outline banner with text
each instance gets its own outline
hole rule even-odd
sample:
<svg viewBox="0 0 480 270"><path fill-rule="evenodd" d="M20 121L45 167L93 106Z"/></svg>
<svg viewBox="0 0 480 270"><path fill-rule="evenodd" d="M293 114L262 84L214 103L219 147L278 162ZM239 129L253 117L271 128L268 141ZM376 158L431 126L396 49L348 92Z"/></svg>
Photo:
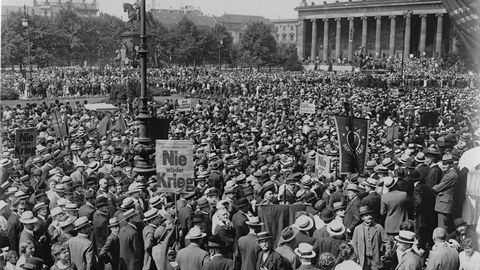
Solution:
<svg viewBox="0 0 480 270"><path fill-rule="evenodd" d="M192 105L191 104L191 99L182 99L178 101L179 107L178 106L179 111L188 111L190 110Z"/></svg>
<svg viewBox="0 0 480 270"><path fill-rule="evenodd" d="M339 142L340 154L340 162L339 173L363 173L366 160L368 141L368 128L369 124L368 119L359 118L342 116L335 116L336 129Z"/></svg>
<svg viewBox="0 0 480 270"><path fill-rule="evenodd" d="M25 129L17 129L16 131L15 142L15 152L14 154L15 158L26 158L30 157L35 156L36 152L36 146L37 132L36 128L29 128Z"/></svg>
<svg viewBox="0 0 480 270"><path fill-rule="evenodd" d="M319 177L322 175L328 174L330 173L331 165L331 157L324 155L318 154L318 152L316 156L315 167L315 174L318 178Z"/></svg>
<svg viewBox="0 0 480 270"><path fill-rule="evenodd" d="M316 110L315 108L315 104L313 103L302 102L300 105L300 114L315 114Z"/></svg>
<svg viewBox="0 0 480 270"><path fill-rule="evenodd" d="M184 188L185 191L192 192L195 186L194 179L193 147L193 141L187 140L156 140L156 169L159 188Z"/></svg>

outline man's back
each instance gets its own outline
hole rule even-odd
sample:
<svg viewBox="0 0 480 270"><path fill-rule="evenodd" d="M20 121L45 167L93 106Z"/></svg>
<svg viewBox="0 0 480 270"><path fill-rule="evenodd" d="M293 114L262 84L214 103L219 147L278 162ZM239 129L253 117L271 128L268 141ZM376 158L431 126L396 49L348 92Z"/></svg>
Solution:
<svg viewBox="0 0 480 270"><path fill-rule="evenodd" d="M388 233L398 233L400 229L400 224L408 219L408 211L407 213L408 201L407 194L406 192L394 190L387 193L382 196L381 201L381 214L385 216L385 231Z"/></svg>
<svg viewBox="0 0 480 270"><path fill-rule="evenodd" d="M459 256L457 251L453 247L448 246L446 242L434 245L430 254L429 258L427 262L427 270L436 270L459 269Z"/></svg>
<svg viewBox="0 0 480 270"><path fill-rule="evenodd" d="M70 252L71 260L75 265L78 270L84 270L93 269L93 243L84 235L80 234L76 236L71 238L67 242Z"/></svg>
<svg viewBox="0 0 480 270"><path fill-rule="evenodd" d="M178 251L177 255L176 260L180 269L185 270L195 270L202 269L204 263L208 261L209 256L208 252L202 249L195 243L191 243L190 245Z"/></svg>
<svg viewBox="0 0 480 270"><path fill-rule="evenodd" d="M261 250L257 243L257 236L250 233L238 239L238 250L240 254L241 258L237 257L237 261L240 260L241 264L241 269L247 270L248 269L255 269L257 260L258 252Z"/></svg>

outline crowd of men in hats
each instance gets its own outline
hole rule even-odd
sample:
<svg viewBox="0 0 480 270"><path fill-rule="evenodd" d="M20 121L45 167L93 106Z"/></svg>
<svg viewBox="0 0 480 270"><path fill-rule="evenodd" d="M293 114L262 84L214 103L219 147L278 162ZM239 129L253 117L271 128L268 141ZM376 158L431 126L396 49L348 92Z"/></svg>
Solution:
<svg viewBox="0 0 480 270"><path fill-rule="evenodd" d="M160 189L155 175L145 177L135 172L135 148L138 144L138 123L122 103L112 118L114 126L103 135L99 134L100 116L85 110L80 102L74 108L60 102L49 105L19 107L3 112L0 194L0 245L7 248L3 255L5 269L113 269L117 270L162 269L262 269L478 269L479 259L476 222L462 221L467 172L457 166L463 152L474 147L480 139L479 90L468 88L435 89L440 102L427 98L432 90L411 90L405 97L393 97L381 90L348 87L339 79L323 85L322 79L309 74L227 74L217 77L206 75L198 95L211 98L197 101L190 111L180 112L170 103L150 103L151 110L171 117L169 139L194 140L195 186L193 192L182 192L176 196ZM350 110L357 116L370 118L368 162L363 173L338 174L339 147L332 115L345 114ZM14 158L15 129L35 126L38 131L36 155L25 160ZM278 232L268 231L268 223L285 223L288 217L277 220L262 220L262 207L289 206L302 205L304 210L292 213L291 221ZM56 137L51 116L56 109L68 121L69 139ZM320 175L315 174L315 158L318 153L332 157L332 172ZM386 120L400 125L399 138L393 141L386 140ZM439 114L432 126L425 126L420 122L421 112L433 109ZM301 100L316 103L317 112L312 115L299 114L298 107ZM168 74L180 81L188 81L191 72ZM413 115L404 114L403 108L417 108ZM126 120L125 130L116 125L120 118ZM225 89L233 89L228 97ZM468 213L477 218L479 213Z"/></svg>

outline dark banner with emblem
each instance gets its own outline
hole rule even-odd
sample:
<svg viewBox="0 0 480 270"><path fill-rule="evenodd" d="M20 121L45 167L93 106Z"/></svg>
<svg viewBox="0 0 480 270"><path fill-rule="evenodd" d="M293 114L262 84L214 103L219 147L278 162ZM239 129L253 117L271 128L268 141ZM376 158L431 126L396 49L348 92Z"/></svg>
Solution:
<svg viewBox="0 0 480 270"><path fill-rule="evenodd" d="M479 64L480 52L480 0L442 0L443 3L451 20L456 28L462 41L476 63Z"/></svg>
<svg viewBox="0 0 480 270"><path fill-rule="evenodd" d="M368 119L359 118L344 116L335 116L335 121L337 134L339 143L340 155L340 160L339 173L363 173L366 160L368 141L368 132L369 124Z"/></svg>

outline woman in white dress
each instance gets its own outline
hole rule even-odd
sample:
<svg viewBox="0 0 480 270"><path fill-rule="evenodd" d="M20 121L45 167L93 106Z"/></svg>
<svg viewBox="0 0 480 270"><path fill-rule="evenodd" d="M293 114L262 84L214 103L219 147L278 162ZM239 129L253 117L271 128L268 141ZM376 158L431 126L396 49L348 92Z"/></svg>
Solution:
<svg viewBox="0 0 480 270"><path fill-rule="evenodd" d="M460 262L460 266L459 270L480 270L480 254L479 252L474 250L473 247L473 243L472 239L468 238L466 238L461 243L463 250L459 255Z"/></svg>

